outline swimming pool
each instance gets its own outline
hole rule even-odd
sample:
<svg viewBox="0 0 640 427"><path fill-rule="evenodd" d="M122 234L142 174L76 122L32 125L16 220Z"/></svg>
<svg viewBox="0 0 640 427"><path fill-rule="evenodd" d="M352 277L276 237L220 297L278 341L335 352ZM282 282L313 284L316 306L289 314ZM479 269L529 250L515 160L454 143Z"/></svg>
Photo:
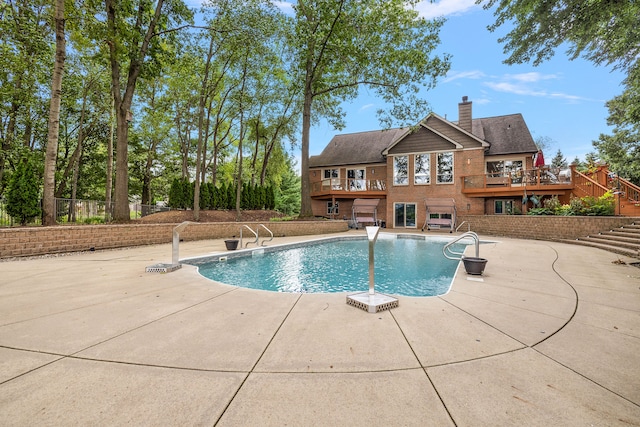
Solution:
<svg viewBox="0 0 640 427"><path fill-rule="evenodd" d="M184 263L197 266L200 274L212 280L236 286L280 292L298 292L325 293L366 291L368 287L368 242L365 236L355 236L324 239L290 245L274 246L226 253L221 255L183 260ZM399 235L381 232L375 246L375 286L376 292L408 296L432 296L444 294L449 290L459 262L444 258L441 247L449 240L440 238L427 238L421 235ZM458 242L453 249L462 253L465 245Z"/></svg>

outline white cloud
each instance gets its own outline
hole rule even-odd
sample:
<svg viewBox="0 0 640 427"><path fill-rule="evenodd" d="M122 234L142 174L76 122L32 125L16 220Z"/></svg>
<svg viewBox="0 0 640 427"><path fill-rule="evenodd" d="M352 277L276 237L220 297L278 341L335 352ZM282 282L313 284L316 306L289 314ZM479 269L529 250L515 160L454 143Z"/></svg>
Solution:
<svg viewBox="0 0 640 427"><path fill-rule="evenodd" d="M545 80L551 80L559 78L556 74L542 74L538 72L527 72L529 73L511 74L506 74L505 77L506 79L510 79L522 82L537 82Z"/></svg>
<svg viewBox="0 0 640 427"><path fill-rule="evenodd" d="M472 70L470 71L460 71L462 72L455 71L448 73L446 78L443 81L443 83L447 83L459 79L479 79L487 77L482 71L476 70Z"/></svg>
<svg viewBox="0 0 640 427"><path fill-rule="evenodd" d="M537 91L530 88L525 85L514 83L506 82L485 82L484 85L496 91L501 92L511 93L519 95L534 96L545 96L548 94L543 91Z"/></svg>
<svg viewBox="0 0 640 427"><path fill-rule="evenodd" d="M543 89L538 89L530 86L531 81L527 80L519 80L514 83L507 81L489 82L485 82L484 85L496 91L501 92L524 96L538 97L564 100L573 102L586 101L591 101L590 99L583 97L569 94L561 92L551 91ZM507 79L514 76L506 75ZM537 82L538 80L532 81Z"/></svg>
<svg viewBox="0 0 640 427"><path fill-rule="evenodd" d="M439 17L445 17L447 16L461 14L475 8L476 8L481 6L476 5L475 0L442 0L432 3L431 1L428 0L422 1L416 5L416 10L421 14L419 15L427 19L431 19Z"/></svg>
<svg viewBox="0 0 640 427"><path fill-rule="evenodd" d="M359 111L365 111L375 107L377 105L373 103L368 103L370 104L366 104L361 107L360 107Z"/></svg>

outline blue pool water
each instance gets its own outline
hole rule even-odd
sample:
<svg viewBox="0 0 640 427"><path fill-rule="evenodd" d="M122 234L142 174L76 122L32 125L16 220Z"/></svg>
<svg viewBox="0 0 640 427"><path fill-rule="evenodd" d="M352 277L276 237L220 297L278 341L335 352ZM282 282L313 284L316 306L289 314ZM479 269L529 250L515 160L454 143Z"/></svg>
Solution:
<svg viewBox="0 0 640 427"><path fill-rule="evenodd" d="M364 238L356 240L318 241L287 249L274 247L247 251L243 254L238 252L221 261L216 257L183 261L198 266L200 274L215 281L243 287L281 292L297 292L322 293L366 291L369 285L368 268L368 241ZM385 237L381 234L375 245L375 291L383 293L408 296L433 296L447 293L458 265L458 261L446 259L441 252L446 241L425 240L424 236ZM452 249L459 252L464 251L464 244L455 244Z"/></svg>

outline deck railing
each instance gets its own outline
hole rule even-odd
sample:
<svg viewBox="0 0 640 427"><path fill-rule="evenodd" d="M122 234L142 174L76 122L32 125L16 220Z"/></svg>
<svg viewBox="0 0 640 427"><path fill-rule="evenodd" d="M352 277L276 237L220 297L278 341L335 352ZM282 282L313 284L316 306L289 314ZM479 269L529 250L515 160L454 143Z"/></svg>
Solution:
<svg viewBox="0 0 640 427"><path fill-rule="evenodd" d="M380 179L356 179L348 178L346 179L333 178L329 179L325 179L321 181L312 183L311 193L356 192L360 192L373 191L382 192L386 191L386 180Z"/></svg>
<svg viewBox="0 0 640 427"><path fill-rule="evenodd" d="M501 187L511 187L556 185L572 185L572 174L570 169L548 168L541 169L521 170L505 173L491 173L479 175L471 175L462 177L463 189L481 189Z"/></svg>

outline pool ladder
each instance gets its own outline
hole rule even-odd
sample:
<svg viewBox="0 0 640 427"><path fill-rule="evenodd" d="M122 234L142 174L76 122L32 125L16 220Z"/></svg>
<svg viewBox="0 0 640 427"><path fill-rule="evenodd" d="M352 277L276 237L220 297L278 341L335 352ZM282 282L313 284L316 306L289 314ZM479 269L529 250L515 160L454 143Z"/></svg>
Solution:
<svg viewBox="0 0 640 427"><path fill-rule="evenodd" d="M259 246L264 246L266 242L272 241L274 237L272 231L262 224L258 224L258 225L255 231L246 224L241 227L240 232L240 246L242 249L243 235L243 229L246 228L255 236L255 240L248 241L244 247L246 247L250 244L253 243ZM259 231L261 227L265 229L270 235L270 239L263 239L259 245Z"/></svg>
<svg viewBox="0 0 640 427"><path fill-rule="evenodd" d="M469 231L462 234L446 244L443 248L443 255L448 259L456 260L460 260L463 258L464 254L460 252L453 251L450 246L456 243L465 238L471 238L474 240L475 248L475 257L479 259L479 237L475 232Z"/></svg>

